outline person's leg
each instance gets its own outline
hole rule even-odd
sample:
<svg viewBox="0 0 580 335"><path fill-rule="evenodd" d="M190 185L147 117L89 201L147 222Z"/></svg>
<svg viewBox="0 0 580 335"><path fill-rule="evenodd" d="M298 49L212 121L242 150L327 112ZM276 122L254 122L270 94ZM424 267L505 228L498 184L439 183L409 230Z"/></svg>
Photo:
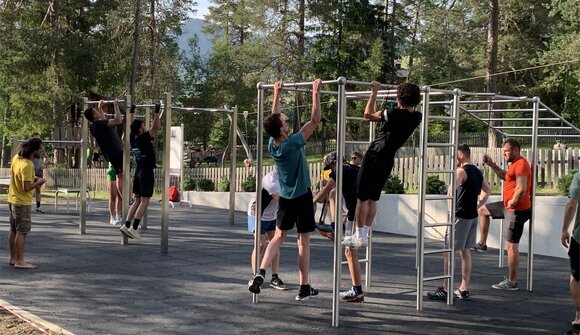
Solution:
<svg viewBox="0 0 580 335"><path fill-rule="evenodd" d="M361 228L365 226L366 222L366 219L368 215L369 207L368 202L369 204L369 200L361 201L363 200L358 199L357 201L357 205L355 215L356 220L355 218L357 228Z"/></svg>
<svg viewBox="0 0 580 335"><path fill-rule="evenodd" d="M487 244L487 239L489 230L490 220L490 213L486 205L479 207L478 211L480 230L480 236L479 241L478 243L483 246Z"/></svg>
<svg viewBox="0 0 580 335"><path fill-rule="evenodd" d="M118 190L117 190L115 181L110 181L108 184L109 195L108 202L108 207L111 219L114 220L118 214L117 207L116 209L118 194Z"/></svg>
<svg viewBox="0 0 580 335"><path fill-rule="evenodd" d="M269 242L263 257L260 265L260 269L267 269L270 264L272 260L279 252L280 247L284 242L289 231L284 231L277 228L274 235L273 239Z"/></svg>
<svg viewBox="0 0 580 335"><path fill-rule="evenodd" d="M134 215L134 218L140 220L142 219L145 214L146 210L147 212L148 205L150 201L150 197L146 197L142 196L141 198L140 196L140 202L138 206Z"/></svg>
<svg viewBox="0 0 580 335"><path fill-rule="evenodd" d="M123 173L121 172L116 175L116 185L118 192L119 198L120 196L122 200L123 194Z"/></svg>
<svg viewBox="0 0 580 335"><path fill-rule="evenodd" d="M264 234L260 235L260 254L263 258L263 253L265 252L266 246L266 237L268 237ZM254 271L255 265L254 259L255 261L255 248L253 248L251 258L251 273L255 272Z"/></svg>
<svg viewBox="0 0 580 335"><path fill-rule="evenodd" d="M272 274L278 274L279 272L279 267L280 253L278 252L271 256L272 261L271 259ZM275 230L271 230L266 232L266 234L268 241L270 241L274 238L275 234ZM265 239L264 240L263 249L261 252L262 258L263 256L266 248Z"/></svg>
<svg viewBox="0 0 580 335"><path fill-rule="evenodd" d="M9 242L10 256L9 264L12 265L14 265L16 261L17 258L16 253L16 232L12 230L11 230L9 235L8 242Z"/></svg>
<svg viewBox="0 0 580 335"><path fill-rule="evenodd" d="M139 207L140 207L142 198L138 196L136 196L135 200L129 209L125 224L125 226L130 227L130 223L133 218L135 217Z"/></svg>
<svg viewBox="0 0 580 335"><path fill-rule="evenodd" d="M24 258L25 241L28 233L24 233L18 232L17 231L15 240L16 252L16 259L14 265L15 268L24 269L32 269L36 268L36 266L25 261Z"/></svg>
<svg viewBox="0 0 580 335"><path fill-rule="evenodd" d="M36 207L37 211L40 210L41 200L41 186L37 186L36 188L35 186L35 193Z"/></svg>
<svg viewBox="0 0 580 335"><path fill-rule="evenodd" d="M357 249L348 247L345 247L345 255L347 259L348 266L352 284L354 286L361 286L361 269L358 257Z"/></svg>
<svg viewBox="0 0 580 335"><path fill-rule="evenodd" d="M573 301L575 305L575 318L573 322L572 320L572 324L576 325L580 325L580 280L576 280L571 274L570 279L570 289Z"/></svg>
<svg viewBox="0 0 580 335"><path fill-rule="evenodd" d="M299 283L301 285L307 285L309 282L310 255L310 233L299 233L297 238L298 252Z"/></svg>
<svg viewBox="0 0 580 335"><path fill-rule="evenodd" d="M461 258L462 274L462 279L459 288L460 291L468 291L468 287L470 279L472 268L471 250L468 248L461 250L459 252Z"/></svg>
<svg viewBox="0 0 580 335"><path fill-rule="evenodd" d="M377 208L376 201L372 200L368 200L366 217L365 224L367 227L371 227L375 218L376 212L377 212Z"/></svg>
<svg viewBox="0 0 580 335"><path fill-rule="evenodd" d="M330 219L331 223L335 223L336 221L335 204L336 206L336 189L332 189L329 194L328 197L328 204L330 212Z"/></svg>
<svg viewBox="0 0 580 335"><path fill-rule="evenodd" d="M518 281L519 254L519 243L513 243L506 240L506 247L508 256L508 260L509 272L508 278L511 283L516 284Z"/></svg>

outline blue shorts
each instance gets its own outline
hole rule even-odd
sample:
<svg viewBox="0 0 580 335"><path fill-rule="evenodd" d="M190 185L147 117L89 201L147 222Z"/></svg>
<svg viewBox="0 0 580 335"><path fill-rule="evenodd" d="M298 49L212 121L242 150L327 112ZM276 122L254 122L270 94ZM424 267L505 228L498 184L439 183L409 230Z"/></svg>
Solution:
<svg viewBox="0 0 580 335"><path fill-rule="evenodd" d="M263 235L270 231L274 231L276 228L276 220L266 221L261 220L261 235ZM255 229L255 217L251 216L248 216L248 232L249 232L253 233Z"/></svg>

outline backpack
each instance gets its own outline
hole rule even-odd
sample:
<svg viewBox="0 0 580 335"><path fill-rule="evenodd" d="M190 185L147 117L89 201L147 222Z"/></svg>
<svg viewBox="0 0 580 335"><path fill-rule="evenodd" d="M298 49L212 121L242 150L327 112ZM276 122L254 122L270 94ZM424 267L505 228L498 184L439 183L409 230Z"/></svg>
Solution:
<svg viewBox="0 0 580 335"><path fill-rule="evenodd" d="M179 191L175 185L171 185L169 189L169 201L174 202L179 202Z"/></svg>

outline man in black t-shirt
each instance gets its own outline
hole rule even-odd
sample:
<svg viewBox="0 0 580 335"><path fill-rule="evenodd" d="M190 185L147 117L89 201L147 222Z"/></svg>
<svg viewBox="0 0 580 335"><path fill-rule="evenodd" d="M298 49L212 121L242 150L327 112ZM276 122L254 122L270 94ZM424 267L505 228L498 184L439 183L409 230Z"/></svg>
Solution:
<svg viewBox="0 0 580 335"><path fill-rule="evenodd" d="M160 119L159 114L160 108L160 104L155 104L155 115L152 127L146 132L143 120L137 119L133 120L130 125L131 131L130 135L131 149L135 159L136 167L135 175L133 183L133 192L135 196L135 200L129 210L125 224L120 227L120 231L129 238L142 239L138 230L139 224L146 211L154 189L154 170L156 167L156 160L153 142L160 128ZM133 105L130 111L134 111ZM131 227L131 219L133 219L133 223Z"/></svg>
<svg viewBox="0 0 580 335"><path fill-rule="evenodd" d="M108 119L104 111L104 104L103 100L99 101L97 109L90 107L84 111L84 116L91 122L90 127L91 134L95 139L105 159L110 162L114 169L117 177L116 182L119 196L122 196L123 160L123 145L114 127L122 124L122 119L118 101L116 98L113 103L115 115L113 119Z"/></svg>
<svg viewBox="0 0 580 335"><path fill-rule="evenodd" d="M356 233L350 241L343 241L343 245L354 247L368 246L368 233L377 211L376 203L379 199L383 187L393 167L395 154L410 136L421 121L423 114L414 111L414 107L420 102L421 98L419 86L411 83L404 83L397 88L397 108L377 111L375 105L380 83L373 81L371 85L371 94L364 113L364 118L376 122L382 122L375 138L371 143L363 158L357 181Z"/></svg>

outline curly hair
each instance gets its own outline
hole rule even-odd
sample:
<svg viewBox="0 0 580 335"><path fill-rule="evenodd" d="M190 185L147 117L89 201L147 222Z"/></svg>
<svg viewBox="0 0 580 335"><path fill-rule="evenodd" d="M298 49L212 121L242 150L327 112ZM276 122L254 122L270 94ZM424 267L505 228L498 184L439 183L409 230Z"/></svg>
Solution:
<svg viewBox="0 0 580 335"><path fill-rule="evenodd" d="M18 152L18 156L26 158L28 159L32 158L33 153L41 148L42 144L42 140L39 138L34 137L22 143Z"/></svg>
<svg viewBox="0 0 580 335"><path fill-rule="evenodd" d="M283 126L280 113L273 113L266 117L263 123L265 131L273 138L277 138L281 136L281 134L280 130Z"/></svg>
<svg viewBox="0 0 580 335"><path fill-rule="evenodd" d="M411 83L404 83L399 86L397 90L397 96L401 104L405 107L415 107L421 100L421 96L419 87L415 84Z"/></svg>

